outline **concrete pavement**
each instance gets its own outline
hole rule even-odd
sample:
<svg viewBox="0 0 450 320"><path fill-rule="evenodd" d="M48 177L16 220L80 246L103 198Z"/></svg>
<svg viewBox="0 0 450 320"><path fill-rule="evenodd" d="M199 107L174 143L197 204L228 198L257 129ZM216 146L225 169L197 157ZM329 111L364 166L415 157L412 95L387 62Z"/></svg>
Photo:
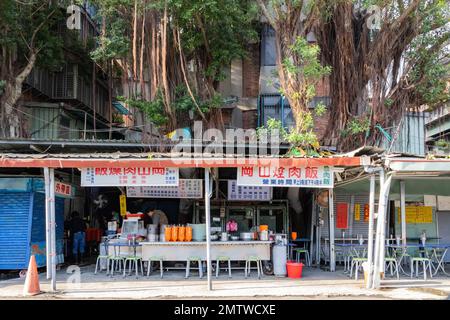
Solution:
<svg viewBox="0 0 450 320"><path fill-rule="evenodd" d="M45 279L45 273L40 274L40 283L43 294L33 297L39 299L187 299L230 299L251 298L290 299L294 298L303 299L419 299L448 299L450 292L450 277L436 277L426 282L422 280L405 278L400 280L388 280L383 282L383 288L379 290L368 290L364 288L363 280L350 279L340 271L333 273L311 268L305 268L301 279L278 278L271 276L265 276L258 281L255 270L249 279L245 279L241 270L233 271L233 278L229 279L224 272L218 279L213 277L213 291L208 292L206 284L206 277L199 279L196 273L192 274L190 279L186 280L182 271L171 271L165 272L164 280L159 278L159 272L154 272L151 278L130 276L124 278L119 273L112 278L105 275L105 271L95 275L93 266L85 266L80 269L80 273L68 274L66 267L57 273L57 293L50 293L50 282ZM11 298L22 298L24 279L17 278L0 282L0 299Z"/></svg>

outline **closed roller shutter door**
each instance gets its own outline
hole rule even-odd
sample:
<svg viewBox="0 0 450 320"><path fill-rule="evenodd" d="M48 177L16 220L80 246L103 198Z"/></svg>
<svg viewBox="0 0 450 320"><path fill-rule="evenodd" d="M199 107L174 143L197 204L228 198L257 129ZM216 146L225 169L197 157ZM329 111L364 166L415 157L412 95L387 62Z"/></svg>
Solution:
<svg viewBox="0 0 450 320"><path fill-rule="evenodd" d="M0 193L0 269L13 270L27 268L30 246L31 208L33 193L19 192L17 193Z"/></svg>

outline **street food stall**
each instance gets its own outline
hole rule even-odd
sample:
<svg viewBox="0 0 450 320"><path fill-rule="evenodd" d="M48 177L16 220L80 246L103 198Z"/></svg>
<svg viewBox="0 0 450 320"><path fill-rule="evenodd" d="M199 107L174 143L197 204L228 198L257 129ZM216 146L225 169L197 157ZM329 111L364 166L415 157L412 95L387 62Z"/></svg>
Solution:
<svg viewBox="0 0 450 320"><path fill-rule="evenodd" d="M323 158L283 158L278 156L221 158L208 159L204 158L188 158L174 155L170 157L147 153L137 154L113 153L115 154L97 154L93 158L91 154L63 155L41 155L37 158L27 156L11 158L6 155L0 162L2 167L11 167L44 168L46 175L46 197L52 200L55 196L54 189L48 188L54 181L54 168L78 168L81 172L81 187L155 187L175 187L180 190L179 168L194 168L202 178L202 198L204 198L205 226L206 238L202 241L140 241L140 245L130 247L145 258L147 248L157 248L164 245L168 246L189 247L196 243L198 255L206 259L208 277L208 288L211 289L211 262L216 254L227 247L240 246L244 248L255 249L266 246L264 250L258 253L261 259L267 259L270 253L268 243L273 240L277 241L278 230L272 230L274 238L268 237L269 227L260 228L261 225L270 225L270 212L268 216L269 222L256 221L256 225L249 223L250 232L238 232L239 236L238 240L224 238L224 241L211 241L211 226L213 221L210 217L210 202L212 194L212 178L215 168L237 168L237 186L325 188L333 190L333 166L360 166L363 162L360 157L351 156ZM47 236L47 242L51 243L51 268L47 276L51 280L51 289L56 290L56 267L54 237ZM55 234L54 211L54 202L50 201L45 213L49 218L47 224L50 236ZM229 216L243 229L244 225L239 216L246 216L249 212L245 211L233 216L234 212L229 212ZM246 239L252 231L256 231L258 227L263 240ZM129 241L128 235L126 239L119 237L116 241L120 242ZM330 251L333 251L334 235L330 234L332 245ZM330 210L330 219L334 219L334 214ZM166 255L171 250L164 250ZM233 227L229 233L235 232ZM278 222L274 228L278 229ZM240 255L234 257L241 259Z"/></svg>

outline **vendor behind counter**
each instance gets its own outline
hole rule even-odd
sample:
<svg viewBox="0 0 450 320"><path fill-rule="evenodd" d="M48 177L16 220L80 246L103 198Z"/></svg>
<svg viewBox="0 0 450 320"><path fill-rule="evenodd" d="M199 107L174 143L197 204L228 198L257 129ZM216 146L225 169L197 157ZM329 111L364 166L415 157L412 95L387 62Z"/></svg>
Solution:
<svg viewBox="0 0 450 320"><path fill-rule="evenodd" d="M144 225L146 228L148 224L157 224L159 229L161 225L165 225L169 224L168 218L166 214L161 210L156 209L156 205L154 203L150 203L143 206L144 218Z"/></svg>

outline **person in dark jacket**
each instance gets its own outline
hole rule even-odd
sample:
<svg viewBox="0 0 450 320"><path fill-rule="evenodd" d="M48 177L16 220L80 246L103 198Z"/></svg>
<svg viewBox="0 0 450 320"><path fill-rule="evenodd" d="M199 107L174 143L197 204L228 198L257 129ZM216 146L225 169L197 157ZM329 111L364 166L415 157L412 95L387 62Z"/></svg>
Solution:
<svg viewBox="0 0 450 320"><path fill-rule="evenodd" d="M82 263L83 255L85 251L85 242L86 228L86 224L77 211L72 211L72 217L69 228L70 232L73 236L73 248L72 252L75 259L75 264Z"/></svg>

